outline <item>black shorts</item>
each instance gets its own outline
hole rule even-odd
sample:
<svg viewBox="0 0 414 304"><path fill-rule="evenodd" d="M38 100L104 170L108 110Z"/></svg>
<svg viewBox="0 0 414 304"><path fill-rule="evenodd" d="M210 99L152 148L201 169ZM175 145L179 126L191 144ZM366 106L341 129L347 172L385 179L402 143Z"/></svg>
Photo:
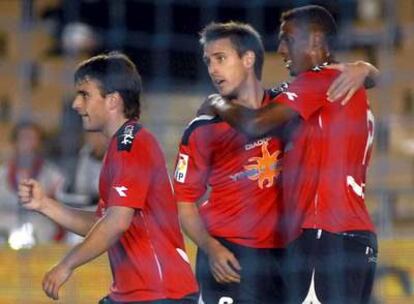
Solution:
<svg viewBox="0 0 414 304"><path fill-rule="evenodd" d="M144 301L124 302L120 302L112 300L109 296L107 296L99 301L98 304L197 304L198 302L198 294L192 294L180 299L177 300L167 299L148 301Z"/></svg>
<svg viewBox="0 0 414 304"><path fill-rule="evenodd" d="M281 266L280 264L283 259L284 250L280 249L261 249L246 247L218 238L216 239L232 252L238 260L241 266L241 283L220 284L214 278L210 270L208 256L199 249L197 253L196 270L196 274L200 287L201 300L200 303L211 304L268 304L283 303L284 292L285 284L281 276Z"/></svg>
<svg viewBox="0 0 414 304"><path fill-rule="evenodd" d="M374 280L377 258L377 243L376 236L371 232L357 231L341 233L330 233L322 230L306 229L299 238L292 242L286 249L286 256L284 264L284 273L288 288L288 303L339 304L365 304L369 302Z"/></svg>

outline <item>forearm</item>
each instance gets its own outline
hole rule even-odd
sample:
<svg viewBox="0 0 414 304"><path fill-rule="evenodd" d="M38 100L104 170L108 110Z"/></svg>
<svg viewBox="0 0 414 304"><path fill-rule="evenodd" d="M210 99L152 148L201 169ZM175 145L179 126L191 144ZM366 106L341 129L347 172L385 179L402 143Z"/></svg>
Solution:
<svg viewBox="0 0 414 304"><path fill-rule="evenodd" d="M79 235L84 236L88 233L97 220L97 217L94 211L87 211L74 208L70 208L50 198L46 198L47 203L43 209L39 211L46 216L64 228L70 231Z"/></svg>
<svg viewBox="0 0 414 304"><path fill-rule="evenodd" d="M119 239L123 232L121 229L117 229L113 222L109 221L104 217L97 221L96 223L89 232L83 241L83 242L74 247L64 258L61 263L67 267L73 270L82 265L94 259L99 256L106 251Z"/></svg>
<svg viewBox="0 0 414 304"><path fill-rule="evenodd" d="M246 134L252 136L256 136L256 133L259 128L257 126L257 118L254 111L248 108L229 102L225 102L220 104L215 104L213 105L215 113L222 119L235 128Z"/></svg>
<svg viewBox="0 0 414 304"><path fill-rule="evenodd" d="M264 135L274 129L279 127L288 121L296 115L294 111L285 105L279 104L271 103L264 107L259 109L250 109L222 99L222 101L213 102L211 105L213 108L215 113L221 117L225 121L235 128L251 137L259 137Z"/></svg>
<svg viewBox="0 0 414 304"><path fill-rule="evenodd" d="M210 242L217 242L209 233L206 228L200 216L197 208L194 203L186 202L178 202L179 217L180 223L183 230L186 235L202 250L207 253Z"/></svg>

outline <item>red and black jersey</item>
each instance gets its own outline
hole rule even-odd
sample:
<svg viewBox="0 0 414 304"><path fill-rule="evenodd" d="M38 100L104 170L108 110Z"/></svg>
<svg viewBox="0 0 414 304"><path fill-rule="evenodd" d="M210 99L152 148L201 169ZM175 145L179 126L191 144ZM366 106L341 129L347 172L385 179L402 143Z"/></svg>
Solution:
<svg viewBox="0 0 414 304"><path fill-rule="evenodd" d="M104 215L107 208L114 206L123 206L135 209L135 213L130 227L122 236L117 243L110 248L109 253L110 263L114 280L111 290L111 298L119 302L146 301L158 299L179 299L186 295L197 292L197 286L187 257L185 253L182 235L179 228L177 207L174 200L171 184L167 172L164 156L154 136L134 120L126 122L111 140L102 168L99 187L101 198L97 212L99 216Z"/></svg>
<svg viewBox="0 0 414 304"><path fill-rule="evenodd" d="M285 217L290 240L298 235L302 228L313 228L322 229L332 232L341 232L355 230L375 231L367 210L364 201L364 192L367 168L370 157L373 140L374 118L370 110L365 90L361 87L346 106L342 106L339 102L331 103L327 101L326 94L330 84L338 75L337 71L326 69L305 72L297 77L285 90L274 99L275 102L284 104L295 110L301 116L302 121L295 133L284 158L283 182Z"/></svg>
<svg viewBox="0 0 414 304"><path fill-rule="evenodd" d="M237 131L228 124L217 117L201 116L193 120L188 126L184 133L179 149L176 166L174 184L176 199L180 202L196 203L206 192L210 188L208 200L199 205L199 211L209 233L215 237L221 237L238 244L249 247L260 248L273 248L282 246L278 225L280 216L281 196L278 178L281 170L282 145L279 139L269 136L252 139ZM269 92L266 92L262 105L267 104L270 99Z"/></svg>

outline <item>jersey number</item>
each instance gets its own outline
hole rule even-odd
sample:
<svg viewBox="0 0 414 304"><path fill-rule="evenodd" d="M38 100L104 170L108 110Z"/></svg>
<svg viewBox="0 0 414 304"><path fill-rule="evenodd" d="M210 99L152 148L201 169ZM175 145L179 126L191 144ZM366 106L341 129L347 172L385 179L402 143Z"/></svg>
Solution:
<svg viewBox="0 0 414 304"><path fill-rule="evenodd" d="M362 164L365 165L367 161L368 154L373 144L374 139L374 135L375 123L374 116L370 109L368 109L367 112L367 126L368 134L367 141L364 152L364 155L363 159Z"/></svg>
<svg viewBox="0 0 414 304"><path fill-rule="evenodd" d="M364 153L362 163L362 165L365 165L367 161L368 155L372 147L374 139L374 135L375 123L374 116L370 109L368 109L367 112L367 132L368 130L367 141L365 146ZM354 177L348 175L347 178L347 185L351 187L355 193L356 194L362 198L364 198L365 187L365 183L359 184L355 181Z"/></svg>

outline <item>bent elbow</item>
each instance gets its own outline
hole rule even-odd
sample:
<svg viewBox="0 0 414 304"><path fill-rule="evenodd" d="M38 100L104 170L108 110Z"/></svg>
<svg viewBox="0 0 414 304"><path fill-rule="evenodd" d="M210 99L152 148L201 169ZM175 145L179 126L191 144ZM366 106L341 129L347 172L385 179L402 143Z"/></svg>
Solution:
<svg viewBox="0 0 414 304"><path fill-rule="evenodd" d="M118 233L121 234L125 233L130 227L131 226L131 222L125 222L121 224L120 224L117 230Z"/></svg>

